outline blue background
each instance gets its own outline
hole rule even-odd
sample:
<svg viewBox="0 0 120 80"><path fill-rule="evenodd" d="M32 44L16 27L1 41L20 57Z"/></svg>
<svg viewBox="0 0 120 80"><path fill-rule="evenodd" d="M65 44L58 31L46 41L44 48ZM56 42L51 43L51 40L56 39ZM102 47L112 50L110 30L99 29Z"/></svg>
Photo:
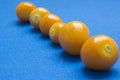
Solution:
<svg viewBox="0 0 120 80"><path fill-rule="evenodd" d="M41 32L34 30L32 26L28 23L21 23L16 16L16 6L23 0L0 0L0 53L0 80L114 80L112 79L117 80L120 78L120 58L117 62L112 68L106 71L100 72L88 70L81 61L79 57L74 57L67 54L60 46L53 43L51 41L48 37L44 36ZM78 20L83 22L87 24L90 30L92 36L100 34L104 34L110 36L114 39L115 39L118 44L119 47L120 45L120 0L28 0L34 3L37 7L44 7L51 11L51 13L52 13L56 14L62 18L64 22L69 22L73 20Z"/></svg>

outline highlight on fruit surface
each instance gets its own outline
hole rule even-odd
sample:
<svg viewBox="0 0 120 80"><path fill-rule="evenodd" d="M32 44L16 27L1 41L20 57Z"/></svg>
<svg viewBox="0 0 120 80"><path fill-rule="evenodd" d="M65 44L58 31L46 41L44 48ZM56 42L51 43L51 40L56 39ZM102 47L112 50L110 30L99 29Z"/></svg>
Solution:
<svg viewBox="0 0 120 80"><path fill-rule="evenodd" d="M104 35L96 35L98 36L94 36L87 40L84 44L81 49L81 59L86 66L87 67L90 69L95 70L104 70L108 69L114 65L118 59L119 53L119 49L117 44L111 37Z"/></svg>

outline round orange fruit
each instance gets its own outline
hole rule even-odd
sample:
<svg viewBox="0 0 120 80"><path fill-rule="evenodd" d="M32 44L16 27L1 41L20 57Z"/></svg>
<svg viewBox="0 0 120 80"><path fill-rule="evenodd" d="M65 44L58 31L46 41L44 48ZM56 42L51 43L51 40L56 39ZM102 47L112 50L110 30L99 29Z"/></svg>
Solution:
<svg viewBox="0 0 120 80"><path fill-rule="evenodd" d="M46 35L49 35L49 30L52 25L57 22L62 22L61 17L60 19L57 15L53 14L45 14L47 15L43 16L41 20L40 19L39 27L42 33Z"/></svg>
<svg viewBox="0 0 120 80"><path fill-rule="evenodd" d="M64 26L64 23L62 22L58 22L54 23L51 27L49 31L49 36L51 40L55 43L59 43L58 38L59 33L60 29Z"/></svg>
<svg viewBox="0 0 120 80"><path fill-rule="evenodd" d="M119 52L118 47L115 41L111 38L107 36L103 35L96 35L98 36L94 36L87 40L84 44L81 49L81 59L86 66L87 67L93 70L104 70L108 69L113 66L116 62L118 58L118 54Z"/></svg>
<svg viewBox="0 0 120 80"><path fill-rule="evenodd" d="M88 27L82 22L78 21L74 21L70 22L64 25L66 26L62 27L59 33L59 40L60 44L66 52L72 55L80 55L80 51L82 46L87 39L88 39L90 35Z"/></svg>
<svg viewBox="0 0 120 80"><path fill-rule="evenodd" d="M35 29L39 29L39 22L41 18L45 15L50 13L47 9L43 8L37 8L33 10L30 14L30 22L33 26Z"/></svg>
<svg viewBox="0 0 120 80"><path fill-rule="evenodd" d="M16 14L18 17L22 22L29 22L29 16L32 10L36 8L36 7L33 3L29 2L21 2L16 8Z"/></svg>

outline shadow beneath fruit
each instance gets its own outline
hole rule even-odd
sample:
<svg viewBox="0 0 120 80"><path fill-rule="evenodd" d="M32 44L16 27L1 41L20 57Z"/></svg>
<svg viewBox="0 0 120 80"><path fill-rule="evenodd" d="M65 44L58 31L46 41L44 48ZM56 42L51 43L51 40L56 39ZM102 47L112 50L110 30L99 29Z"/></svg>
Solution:
<svg viewBox="0 0 120 80"><path fill-rule="evenodd" d="M112 69L107 70L103 71L97 71L91 70L85 67L83 67L82 72L82 73L88 77L89 78L94 80L103 79L104 78L113 76L116 72L116 70Z"/></svg>
<svg viewBox="0 0 120 80"><path fill-rule="evenodd" d="M18 20L17 22L16 20L16 25L23 27L27 25L31 25L30 24L29 22L22 22Z"/></svg>
<svg viewBox="0 0 120 80"><path fill-rule="evenodd" d="M30 29L31 32L37 34L41 33L40 30L38 30L34 28Z"/></svg>
<svg viewBox="0 0 120 80"><path fill-rule="evenodd" d="M70 62L80 62L81 60L80 61L80 56L73 56L64 51L62 51L61 54L61 56L65 61Z"/></svg>
<svg viewBox="0 0 120 80"><path fill-rule="evenodd" d="M60 44L53 43L51 40L50 45L50 46L56 49L61 49L62 47L61 48Z"/></svg>
<svg viewBox="0 0 120 80"><path fill-rule="evenodd" d="M41 39L46 40L50 40L49 36L42 34L40 36Z"/></svg>

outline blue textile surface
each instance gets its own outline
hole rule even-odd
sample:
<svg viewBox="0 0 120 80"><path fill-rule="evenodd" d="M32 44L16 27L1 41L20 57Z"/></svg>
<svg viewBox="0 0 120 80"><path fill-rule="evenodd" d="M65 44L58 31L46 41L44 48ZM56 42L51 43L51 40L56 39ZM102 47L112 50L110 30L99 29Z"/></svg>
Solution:
<svg viewBox="0 0 120 80"><path fill-rule="evenodd" d="M41 33L41 32L34 30L33 26L28 23L21 23L16 16L16 6L23 0L0 0L0 32L0 80L119 80L120 76L120 60L119 58L117 62L111 69L102 72L92 71L86 68L85 66L81 61L79 57L74 57L67 54L60 46L55 44L46 36ZM46 8L51 11L50 12L59 16L63 19L64 22L69 22L74 20L78 20L84 22L88 26L90 30L91 36L102 34L110 36L117 42L118 46L120 46L120 0L28 0L34 3L37 7L42 7Z"/></svg>

